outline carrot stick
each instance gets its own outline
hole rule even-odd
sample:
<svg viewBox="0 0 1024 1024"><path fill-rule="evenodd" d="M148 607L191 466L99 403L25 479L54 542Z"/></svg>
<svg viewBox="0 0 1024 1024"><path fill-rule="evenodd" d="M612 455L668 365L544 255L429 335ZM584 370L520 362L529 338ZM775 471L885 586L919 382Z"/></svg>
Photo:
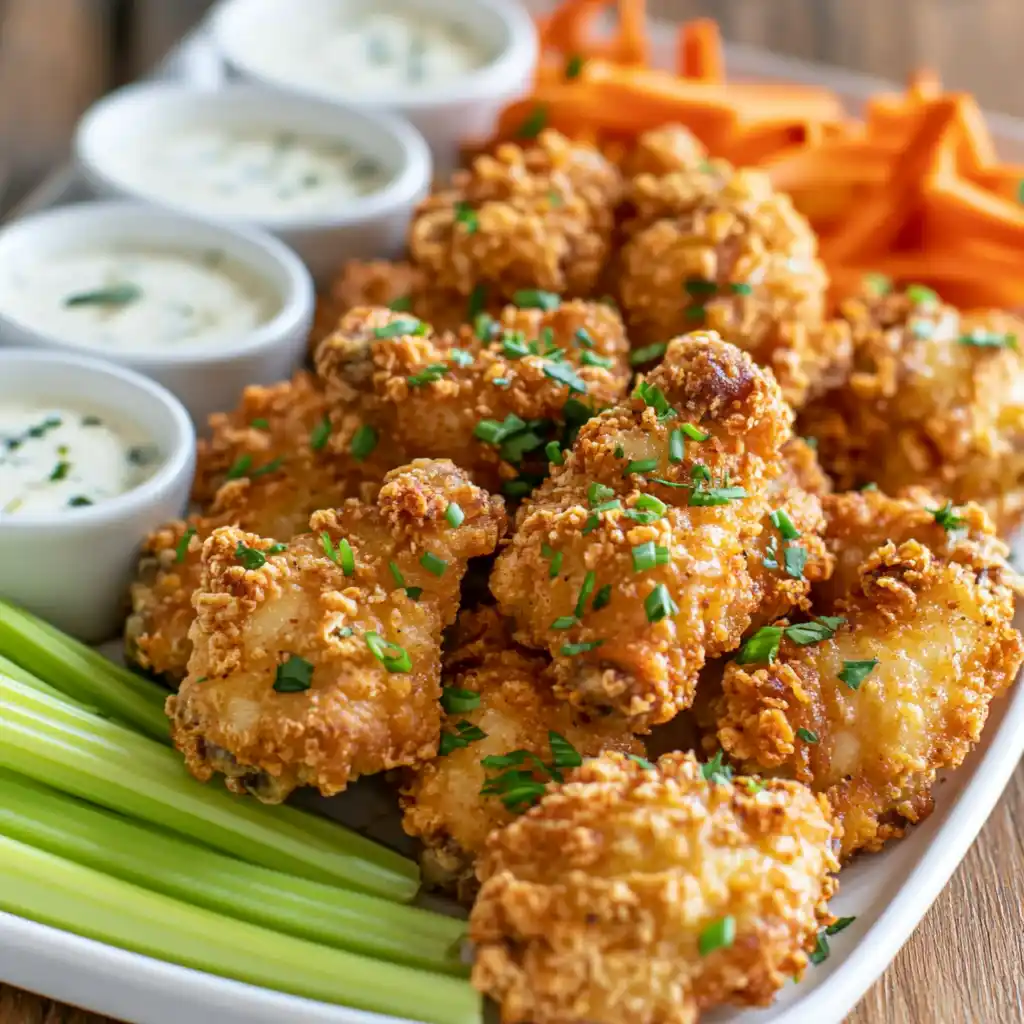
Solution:
<svg viewBox="0 0 1024 1024"><path fill-rule="evenodd" d="M678 70L682 76L710 83L720 84L724 82L724 60L721 37L717 22L711 19L703 18L685 22L679 31L678 42Z"/></svg>

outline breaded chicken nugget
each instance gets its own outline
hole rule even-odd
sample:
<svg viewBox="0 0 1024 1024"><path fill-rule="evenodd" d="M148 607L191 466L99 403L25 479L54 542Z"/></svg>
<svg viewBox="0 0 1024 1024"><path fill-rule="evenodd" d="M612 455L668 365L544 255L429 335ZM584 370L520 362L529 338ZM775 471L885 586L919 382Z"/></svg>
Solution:
<svg viewBox="0 0 1024 1024"><path fill-rule="evenodd" d="M448 457L473 474L475 481L496 491L514 480L507 493L515 497L545 475L549 457L545 445L563 440L567 416L584 417L623 396L629 380L628 345L618 314L605 304L577 301L560 302L553 295L544 309L506 306L496 319L482 313L474 328L464 328L457 334L435 334L428 325L407 314L371 307L353 309L318 349L316 366L330 396L343 406L352 405L381 438L411 456Z"/></svg>
<svg viewBox="0 0 1024 1024"><path fill-rule="evenodd" d="M720 1005L765 1006L790 978L804 969L820 928L833 920L826 905L834 890L833 826L826 801L797 783L728 778L701 765L691 755L669 754L646 766L615 753L585 762L562 786L552 787L537 806L490 837L478 869L483 885L470 919L470 935L478 950L472 982L499 1004L503 1024L694 1024L704 1011Z"/></svg>
<svg viewBox="0 0 1024 1024"><path fill-rule="evenodd" d="M528 144L501 143L494 153L476 156L469 169L454 174L451 188L432 194L419 206L410 229L409 247L412 260L436 288L467 296L476 291L511 301L518 290L537 288L568 296L588 296L597 283L609 253L615 210L622 188L620 171L594 148L573 142L554 131L545 131Z"/></svg>
<svg viewBox="0 0 1024 1024"><path fill-rule="evenodd" d="M945 560L916 540L884 544L860 565L858 589L836 604L837 617L787 627L784 622L756 633L725 671L718 717L718 740L743 769L794 778L826 795L843 830L841 857L845 860L858 850L873 851L931 813L932 789L938 770L957 767L980 737L992 699L1006 691L1024 659L1021 636L1012 626L1013 594L999 578L1005 567L997 562L985 567Z"/></svg>
<svg viewBox="0 0 1024 1024"><path fill-rule="evenodd" d="M699 327L716 331L750 353L757 363L772 369L788 401L798 408L810 397L845 380L850 356L849 328L845 322L824 320L827 279L812 230L787 197L774 192L766 175L750 169L729 172L728 166L719 162L659 177L643 174L631 181L627 204L636 212L626 227L629 236L618 256L618 296L634 344L647 345Z"/></svg>
<svg viewBox="0 0 1024 1024"><path fill-rule="evenodd" d="M586 422L565 462L519 509L515 535L497 561L490 585L501 609L516 621L518 641L551 652L558 694L592 714L617 712L635 732L663 722L691 703L696 676L706 659L737 646L765 590L751 578L749 557L771 509L766 489L782 470L780 449L788 437L792 415L771 375L760 371L746 354L712 334L695 334L672 341L664 359L628 401Z"/></svg>
<svg viewBox="0 0 1024 1024"><path fill-rule="evenodd" d="M445 658L443 702L446 712L440 757L412 770L402 792L405 832L421 839L425 847L421 860L426 883L455 890L463 901L471 900L476 888L473 866L490 832L510 822L551 777L549 770L538 768L538 761L549 765L558 760L558 739L552 746L552 732L566 741L581 756L592 756L611 749L643 755L643 744L605 720L587 721L553 695L547 657L515 645L507 623L493 607L460 614L455 645ZM502 789L500 779L510 770L525 773L527 794L524 798L522 782ZM510 762L504 767L488 767L482 762L488 757Z"/></svg>
<svg viewBox="0 0 1024 1024"><path fill-rule="evenodd" d="M689 129L680 124L669 124L643 133L628 152L621 163L622 172L629 178L644 174L662 176L676 171L687 170L697 167L708 158L706 148Z"/></svg>
<svg viewBox="0 0 1024 1024"><path fill-rule="evenodd" d="M847 382L808 407L802 417L801 432L817 437L819 456L839 489L846 490L872 482L891 494L917 484L960 503L973 500L985 506L1004 535L1012 531L1024 513L1024 397L1019 384L1024 368L1017 340L1024 338L1024 323L1004 313L963 314L941 302L932 290L913 285L903 292L878 295L873 292L846 302L840 311L853 327L854 366Z"/></svg>
<svg viewBox="0 0 1024 1024"><path fill-rule="evenodd" d="M503 503L472 485L451 462L421 460L387 474L374 506L354 499L310 517L310 531L280 543L234 528L218 528L204 544L202 582L194 597L197 617L190 633L193 646L188 678L166 704L175 744L184 755L190 771L204 782L219 770L235 792L251 792L265 802L281 802L295 786L314 785L325 795L337 793L356 777L431 758L436 751L440 722L440 644L442 628L456 618L460 583L468 558L492 552L504 527Z"/></svg>

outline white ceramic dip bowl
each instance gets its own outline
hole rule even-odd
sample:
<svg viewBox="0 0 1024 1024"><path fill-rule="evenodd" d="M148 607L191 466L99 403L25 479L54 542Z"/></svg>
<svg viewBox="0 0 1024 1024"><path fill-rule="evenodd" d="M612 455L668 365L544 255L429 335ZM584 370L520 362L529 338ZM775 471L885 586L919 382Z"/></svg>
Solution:
<svg viewBox="0 0 1024 1024"><path fill-rule="evenodd" d="M156 83L124 87L95 104L80 121L74 141L77 166L95 193L107 197L139 199L210 221L263 228L294 248L320 284L328 282L344 259L395 256L401 251L414 207L427 193L431 177L430 153L421 135L408 124L383 112L371 113L240 84L210 92L188 84Z"/></svg>
<svg viewBox="0 0 1024 1024"><path fill-rule="evenodd" d="M456 166L460 142L488 136L502 107L529 88L537 60L536 31L526 10L514 0L301 0L223 0L211 18L212 37L229 70L244 80L309 97L375 110L391 110L407 118L428 140L439 172L446 174Z"/></svg>
<svg viewBox="0 0 1024 1024"><path fill-rule="evenodd" d="M141 543L152 529L184 513L194 473L196 437L185 409L166 389L131 371L93 359L61 353L0 348L0 423L5 423L0 441L6 449L34 442L33 460L47 462L24 495L36 495L32 500L10 500L10 482L22 480L18 466L0 461L0 486L5 486L6 502L0 510L0 595L34 612L57 627L91 643L110 638L123 626L128 588ZM94 501L66 495L74 489L91 494L89 480L77 482L94 468L107 468L115 439L133 468L133 486ZM27 416L24 442L10 432L11 409L54 409L60 416ZM73 425L78 434L65 437L58 419L78 416ZM45 506L42 496L46 487L61 488L50 508ZM89 429L102 433L100 446L91 441L75 444ZM39 456L47 439L54 450Z"/></svg>
<svg viewBox="0 0 1024 1024"><path fill-rule="evenodd" d="M202 430L210 413L234 407L245 385L271 383L289 377L303 359L313 314L314 288L306 267L286 246L264 232L228 228L139 203L110 201L61 207L16 221L0 231L0 346L56 349L101 357L149 376L176 394Z"/></svg>

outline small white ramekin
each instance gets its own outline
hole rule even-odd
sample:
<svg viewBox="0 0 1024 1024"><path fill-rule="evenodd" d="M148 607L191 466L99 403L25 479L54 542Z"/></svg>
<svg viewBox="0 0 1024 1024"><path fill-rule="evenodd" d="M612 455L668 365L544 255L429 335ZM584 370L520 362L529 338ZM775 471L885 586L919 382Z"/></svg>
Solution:
<svg viewBox="0 0 1024 1024"><path fill-rule="evenodd" d="M148 533L163 523L181 515L186 508L195 466L195 433L185 409L166 389L134 372L93 359L63 353L0 349L0 400L11 397L86 406L99 411L108 410L112 420L131 423L158 448L163 461L153 475L133 490L106 502L46 515L0 517L0 595L29 609L61 629L91 643L111 638L123 626L128 586L136 564L139 547Z"/></svg>
<svg viewBox="0 0 1024 1024"><path fill-rule="evenodd" d="M387 8L417 12L428 18L448 19L470 33L494 56L487 64L453 81L376 94L367 90L314 89L266 66L251 42L260 34L273 36L289 30L297 19L314 20L342 6L358 9L378 7L380 0L229 0L222 0L210 18L212 39L230 71L245 80L304 96L374 111L389 110L404 116L424 135L432 150L437 171L446 174L457 166L461 142L488 137L503 106L528 90L538 61L536 31L528 12L515 0L388 0Z"/></svg>
<svg viewBox="0 0 1024 1024"><path fill-rule="evenodd" d="M293 248L309 268L318 283L328 283L344 260L395 257L402 251L413 210L429 189L432 171L429 149L421 135L404 121L381 112L371 113L252 86L234 85L212 91L180 83L145 83L124 87L96 103L79 122L74 143L77 166L95 194L106 197L138 199L207 220L263 228ZM348 200L330 213L301 217L288 214L247 218L227 215L221 216L149 193L129 171L132 153L150 145L158 154L165 139L184 127L217 126L285 131L345 142L379 162L389 176L386 184L375 192Z"/></svg>
<svg viewBox="0 0 1024 1024"><path fill-rule="evenodd" d="M17 320L0 306L0 346L52 349L96 356L137 371L167 387L181 400L201 431L210 413L233 408L247 384L269 384L289 377L303 360L313 316L315 297L311 276L299 258L283 244L263 232L228 228L139 203L110 201L60 207L16 221L0 231L0 275L7 265L25 267L54 255L126 244L184 253L217 250L265 285L278 310L270 319L232 342L155 349L111 350L62 339Z"/></svg>

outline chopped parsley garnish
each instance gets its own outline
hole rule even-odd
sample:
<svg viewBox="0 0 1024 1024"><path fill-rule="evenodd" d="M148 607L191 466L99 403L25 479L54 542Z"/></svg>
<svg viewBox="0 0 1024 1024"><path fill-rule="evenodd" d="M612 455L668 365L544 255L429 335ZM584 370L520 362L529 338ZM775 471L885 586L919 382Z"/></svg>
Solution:
<svg viewBox="0 0 1024 1024"><path fill-rule="evenodd" d="M474 725L463 719L455 724L455 732L442 731L438 750L439 756L445 756L457 749L468 747L471 742L485 739L487 734L479 727Z"/></svg>
<svg viewBox="0 0 1024 1024"><path fill-rule="evenodd" d="M547 106L538 103L524 119L516 131L517 138L536 138L547 124L548 118Z"/></svg>
<svg viewBox="0 0 1024 1024"><path fill-rule="evenodd" d="M980 348L993 348L997 349L1006 348L1017 350L1018 346L1018 340L1016 335L1012 333L1003 333L990 331L980 328L976 328L958 337L958 343L966 346Z"/></svg>
<svg viewBox="0 0 1024 1024"><path fill-rule="evenodd" d="M527 424L519 417L513 413L509 413L502 422L490 419L483 419L479 421L474 429L474 436L478 439L492 445L498 445L513 435L527 428Z"/></svg>
<svg viewBox="0 0 1024 1024"><path fill-rule="evenodd" d="M472 354L462 349L456 348L452 348L448 354L452 363L460 367L466 367L472 364L474 360Z"/></svg>
<svg viewBox="0 0 1024 1024"><path fill-rule="evenodd" d="M237 459L229 468L225 476L226 480L233 480L241 478L247 475L252 465L253 459L251 454L244 454Z"/></svg>
<svg viewBox="0 0 1024 1024"><path fill-rule="evenodd" d="M634 390L632 397L641 399L648 406L654 408L660 421L666 419L677 414L675 409L670 405L667 398L660 388L645 381L640 381Z"/></svg>
<svg viewBox="0 0 1024 1024"><path fill-rule="evenodd" d="M617 445L613 452L613 458L619 459L624 458L625 454L624 447L621 445Z"/></svg>
<svg viewBox="0 0 1024 1024"><path fill-rule="evenodd" d="M455 222L463 225L467 234L472 235L477 231L479 226L477 213L470 204L464 201L460 201L455 204Z"/></svg>
<svg viewBox="0 0 1024 1024"><path fill-rule="evenodd" d="M749 795L755 795L765 789L764 785L759 779L752 777L747 777L743 780Z"/></svg>
<svg viewBox="0 0 1024 1024"><path fill-rule="evenodd" d="M446 714L463 714L478 708L481 700L479 692L448 686L442 687L441 705Z"/></svg>
<svg viewBox="0 0 1024 1024"><path fill-rule="evenodd" d="M654 544L654 541L648 541L632 547L632 556L633 568L635 572L642 572L660 565L666 565L669 560L669 548Z"/></svg>
<svg viewBox="0 0 1024 1024"><path fill-rule="evenodd" d="M800 538L800 533L793 524L787 512L783 509L778 509L771 512L769 518L784 540L794 540Z"/></svg>
<svg viewBox="0 0 1024 1024"><path fill-rule="evenodd" d="M516 291L513 295L513 303L520 308L536 308L545 311L557 310L561 303L561 297L556 293L535 289L523 289Z"/></svg>
<svg viewBox="0 0 1024 1024"><path fill-rule="evenodd" d="M477 316L483 312L487 302L487 287L481 283L475 286L469 296L467 310L467 321L472 323L476 321Z"/></svg>
<svg viewBox="0 0 1024 1024"><path fill-rule="evenodd" d="M65 479L70 469L70 463L64 460L59 460L51 472L48 479L55 482Z"/></svg>
<svg viewBox="0 0 1024 1024"><path fill-rule="evenodd" d="M611 487L595 481L589 484L587 492L588 502L592 508L596 505L604 502L614 497L615 492Z"/></svg>
<svg viewBox="0 0 1024 1024"><path fill-rule="evenodd" d="M581 73L584 63L584 58L578 54L572 54L567 60L565 70L565 79L570 80L577 78Z"/></svg>
<svg viewBox="0 0 1024 1024"><path fill-rule="evenodd" d="M791 578L799 580L803 579L803 575L808 559L808 551L802 546L797 545L784 548L783 554L783 563L785 571Z"/></svg>
<svg viewBox="0 0 1024 1024"><path fill-rule="evenodd" d="M627 752L626 757L630 760L637 764L642 768L646 770L655 770L655 765L645 758L639 755Z"/></svg>
<svg viewBox="0 0 1024 1024"><path fill-rule="evenodd" d="M548 735L554 768L563 769L578 767L583 764L583 759L576 749L561 735L553 731L549 731Z"/></svg>
<svg viewBox="0 0 1024 1024"><path fill-rule="evenodd" d="M632 352L630 356L630 364L635 367L662 357L665 353L667 349L667 343L663 342L658 342L637 349Z"/></svg>
<svg viewBox="0 0 1024 1024"><path fill-rule="evenodd" d="M191 539L197 532L195 527L191 526L187 528L177 544L175 549L176 555L176 563L182 563L185 559Z"/></svg>
<svg viewBox="0 0 1024 1024"><path fill-rule="evenodd" d="M490 341L498 326L494 318L489 314L485 312L480 312L473 319L473 324L474 334L480 341L485 342Z"/></svg>
<svg viewBox="0 0 1024 1024"><path fill-rule="evenodd" d="M860 491L865 492L877 492L879 489L877 483L872 481L865 484L859 488Z"/></svg>
<svg viewBox="0 0 1024 1024"><path fill-rule="evenodd" d="M596 649L604 643L604 639L599 639L594 641L569 644L564 645L560 650L561 655L567 657L574 657L580 654L587 653Z"/></svg>
<svg viewBox="0 0 1024 1024"><path fill-rule="evenodd" d="M702 778L715 784L724 784L730 782L733 776L733 769L724 762L724 751L719 749L712 759L701 766Z"/></svg>
<svg viewBox="0 0 1024 1024"><path fill-rule="evenodd" d="M922 285L916 284L910 284L905 290L906 297L914 305L926 305L938 304L940 298L935 291Z"/></svg>
<svg viewBox="0 0 1024 1024"><path fill-rule="evenodd" d="M948 532L964 527L966 525L966 521L955 513L952 501L947 500L945 504L939 509L928 508L926 509L933 517L936 523Z"/></svg>
<svg viewBox="0 0 1024 1024"><path fill-rule="evenodd" d="M577 625L580 621L574 616L561 616L552 621L550 628L557 631L562 631L570 629Z"/></svg>
<svg viewBox="0 0 1024 1024"><path fill-rule="evenodd" d="M576 330L574 334L574 338L578 344L588 350L593 349L594 343L589 333L586 329L581 327ZM608 365L611 366L611 360L609 360Z"/></svg>
<svg viewBox="0 0 1024 1024"><path fill-rule="evenodd" d="M818 933L815 948L808 956L808 961L815 966L825 961L830 956L830 948L826 936L826 931L823 929Z"/></svg>
<svg viewBox="0 0 1024 1024"><path fill-rule="evenodd" d="M818 620L783 627L775 626L764 626L757 630L743 645L736 659L738 664L764 663L772 664L777 656L781 640L784 635L798 646L806 646L829 639L834 636L835 632L846 620L841 617L822 616Z"/></svg>
<svg viewBox="0 0 1024 1024"><path fill-rule="evenodd" d="M833 923L826 927L825 931L828 936L833 936L840 933L856 920L855 916L840 917Z"/></svg>
<svg viewBox="0 0 1024 1024"><path fill-rule="evenodd" d="M396 298L387 304L388 308L392 311L397 312L409 312L412 308L412 299L411 295L404 295Z"/></svg>
<svg viewBox="0 0 1024 1024"><path fill-rule="evenodd" d="M605 607L610 603L612 588L610 584L604 584L597 592L591 606L591 611L598 611Z"/></svg>
<svg viewBox="0 0 1024 1024"><path fill-rule="evenodd" d="M519 463L526 454L543 446L545 442L542 436L529 429L520 432L502 442L501 447L502 458L513 463Z"/></svg>
<svg viewBox="0 0 1024 1024"><path fill-rule="evenodd" d="M549 362L544 365L543 370L545 376L567 386L571 392L583 394L587 392L586 382L580 378L569 364L556 362Z"/></svg>
<svg viewBox="0 0 1024 1024"><path fill-rule="evenodd" d="M555 465L560 466L564 464L564 457L562 449L560 445L557 441L550 441L545 446L545 454L549 462Z"/></svg>
<svg viewBox="0 0 1024 1024"><path fill-rule="evenodd" d="M450 372L450 367L444 363L432 363L419 372L406 378L406 381L409 386L414 388L434 383L442 379L446 373Z"/></svg>
<svg viewBox="0 0 1024 1024"><path fill-rule="evenodd" d="M298 655L289 655L287 660L277 666L273 689L280 693L295 693L310 690L314 668L313 664Z"/></svg>
<svg viewBox="0 0 1024 1024"><path fill-rule="evenodd" d="M816 733L803 727L801 727L796 730L796 736L805 742L811 744L815 744L819 742L819 739Z"/></svg>
<svg viewBox="0 0 1024 1024"><path fill-rule="evenodd" d="M530 348L521 334L517 334L506 335L502 340L501 346L503 355L512 360L518 360L530 354L531 354Z"/></svg>
<svg viewBox="0 0 1024 1024"><path fill-rule="evenodd" d="M861 660L850 660L844 661L843 667L838 674L838 678L852 690L857 690L863 682L879 664L879 659Z"/></svg>
<svg viewBox="0 0 1024 1024"><path fill-rule="evenodd" d="M264 418L258 418L251 421L250 426L252 428L266 431L270 429L269 421Z"/></svg>
<svg viewBox="0 0 1024 1024"><path fill-rule="evenodd" d="M373 427L367 424L362 424L355 432L350 443L350 452L357 461L363 461L370 456L378 444L378 433Z"/></svg>
<svg viewBox="0 0 1024 1024"><path fill-rule="evenodd" d="M845 623L845 618L839 617L822 616L811 622L790 625L785 628L785 636L799 646L807 646L830 639L834 636L839 627Z"/></svg>
<svg viewBox="0 0 1024 1024"><path fill-rule="evenodd" d="M731 948L735 940L736 929L735 918L731 916L727 916L709 923L701 932L698 939L698 947L701 957L707 956L716 951Z"/></svg>
<svg viewBox="0 0 1024 1024"><path fill-rule="evenodd" d="M266 563L266 556L261 550L250 547L239 541L235 552L235 557L243 566L247 570L256 570L263 567Z"/></svg>
<svg viewBox="0 0 1024 1024"><path fill-rule="evenodd" d="M547 195L549 203L553 207L560 207L565 203L560 193L554 189L550 189Z"/></svg>
<svg viewBox="0 0 1024 1024"><path fill-rule="evenodd" d="M445 511L445 517L451 528L456 529L465 521L465 514L460 505L454 502L450 502Z"/></svg>
<svg viewBox="0 0 1024 1024"><path fill-rule="evenodd" d="M122 283L109 287L70 295L64 299L64 307L74 307L88 305L124 306L140 298L143 293L141 288L131 283Z"/></svg>
<svg viewBox="0 0 1024 1024"><path fill-rule="evenodd" d="M665 584L657 584L645 600L644 606L648 621L653 624L659 622L665 618L679 613L679 608L672 598Z"/></svg>
<svg viewBox="0 0 1024 1024"><path fill-rule="evenodd" d="M684 282L684 289L691 294L714 294L718 289L716 282L711 280L701 278L691 277Z"/></svg>
<svg viewBox="0 0 1024 1024"><path fill-rule="evenodd" d="M614 360L610 357L604 357L590 351L583 351L580 356L580 361L584 366L611 369L614 364Z"/></svg>
<svg viewBox="0 0 1024 1024"><path fill-rule="evenodd" d="M374 658L383 664L388 673L406 673L412 670L411 658L406 650L402 647L385 640L375 631L370 631L365 634L365 642Z"/></svg>
<svg viewBox="0 0 1024 1024"><path fill-rule="evenodd" d="M378 339L388 339L400 336L426 333L421 329L427 326L417 319L409 318L401 318L384 325L373 329L373 336Z"/></svg>
<svg viewBox="0 0 1024 1024"><path fill-rule="evenodd" d="M419 564L434 576L439 578L443 576L448 566L448 562L429 551L423 554L419 560Z"/></svg>
<svg viewBox="0 0 1024 1024"><path fill-rule="evenodd" d="M748 296L753 293L753 286L746 282L734 282L729 284L729 290L734 294Z"/></svg>
<svg viewBox="0 0 1024 1024"><path fill-rule="evenodd" d="M67 501L68 507L83 507L90 506L94 504L93 500L85 496L78 495L80 496L74 496Z"/></svg>
<svg viewBox="0 0 1024 1024"><path fill-rule="evenodd" d="M331 434L331 421L326 414L321 421L315 426L310 436L310 448L315 451L323 450Z"/></svg>

